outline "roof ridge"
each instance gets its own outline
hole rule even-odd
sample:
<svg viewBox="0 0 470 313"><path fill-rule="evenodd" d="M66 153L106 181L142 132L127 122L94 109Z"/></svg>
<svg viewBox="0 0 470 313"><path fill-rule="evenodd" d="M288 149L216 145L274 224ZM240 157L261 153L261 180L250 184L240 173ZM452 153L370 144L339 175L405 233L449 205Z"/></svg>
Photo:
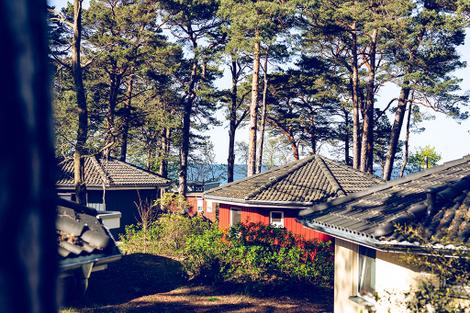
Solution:
<svg viewBox="0 0 470 313"><path fill-rule="evenodd" d="M335 190L335 194L345 196L347 195L346 193L335 177L326 163L321 156L317 155L315 155L315 159L319 166L322 171L331 185L332 185Z"/></svg>
<svg viewBox="0 0 470 313"><path fill-rule="evenodd" d="M111 180L107 173L106 172L105 168L103 167L101 163L96 156L97 155L91 155L90 158L93 164L97 169L98 173L99 173L104 184L110 186L111 184Z"/></svg>
<svg viewBox="0 0 470 313"><path fill-rule="evenodd" d="M428 176L437 172L445 170L449 168L463 164L470 161L470 155L467 155L461 158L447 162L441 165L433 167L433 168L408 175L404 177L389 181L361 191L347 195L347 196L334 199L319 204L313 205L310 208L300 211L298 216L305 217L315 212L327 209L330 207L339 205L340 204L344 204L371 194L397 185Z"/></svg>
<svg viewBox="0 0 470 313"><path fill-rule="evenodd" d="M323 156L322 157L323 161L328 160L326 161L331 162L340 167L356 174L370 179L370 178L383 182L385 181L381 178L370 173L363 172L358 169L353 168L353 167L348 165L341 162L335 161L330 159Z"/></svg>
<svg viewBox="0 0 470 313"><path fill-rule="evenodd" d="M297 160L293 161L281 166L276 167L264 172L258 173L254 175L248 176L244 178L228 183L216 187L204 192L203 195L205 195L208 193L220 190L220 189L235 185L254 178L259 176L266 175L273 172L278 171L287 167L292 166L293 162L294 164L303 161L306 159L301 159L303 160Z"/></svg>
<svg viewBox="0 0 470 313"><path fill-rule="evenodd" d="M118 159L113 157L109 157L109 159L111 159L114 161L116 161L123 164L128 167L134 168L143 172L150 175L154 175L159 177L159 178L168 180L169 182L169 179L165 178L159 174L145 169L143 168L128 162L124 161Z"/></svg>
<svg viewBox="0 0 470 313"><path fill-rule="evenodd" d="M297 160L288 164L290 164L294 163L291 168L287 170L284 174L278 176L249 194L245 197L245 200L248 200L253 197L260 193L266 189L272 186L287 176L291 173L297 170L313 160L314 160L315 156L316 155L312 155L301 160Z"/></svg>

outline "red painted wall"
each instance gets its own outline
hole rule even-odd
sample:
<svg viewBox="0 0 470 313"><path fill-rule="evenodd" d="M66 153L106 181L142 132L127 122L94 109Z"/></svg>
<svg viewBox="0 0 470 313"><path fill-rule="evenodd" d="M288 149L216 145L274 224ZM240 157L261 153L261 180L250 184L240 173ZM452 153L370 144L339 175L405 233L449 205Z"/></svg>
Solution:
<svg viewBox="0 0 470 313"><path fill-rule="evenodd" d="M307 240L311 240L315 239L323 241L331 240L334 238L306 227L295 220L299 211L300 210L290 209L275 209L251 208L236 206L220 203L219 214L219 228L224 229L230 228L230 207L241 209L241 220L245 223L249 222L269 224L270 211L284 211L284 227L295 234L300 235Z"/></svg>
<svg viewBox="0 0 470 313"><path fill-rule="evenodd" d="M203 202L203 215L212 221L215 222L216 218L216 210L215 206L217 204L213 202L209 203L208 202L208 201L204 199ZM200 196L196 196L188 195L186 198L187 202L189 203L190 207L188 210L189 215L193 216L197 214L197 200L202 198ZM210 205L212 206L212 210L208 210L208 209L209 204Z"/></svg>

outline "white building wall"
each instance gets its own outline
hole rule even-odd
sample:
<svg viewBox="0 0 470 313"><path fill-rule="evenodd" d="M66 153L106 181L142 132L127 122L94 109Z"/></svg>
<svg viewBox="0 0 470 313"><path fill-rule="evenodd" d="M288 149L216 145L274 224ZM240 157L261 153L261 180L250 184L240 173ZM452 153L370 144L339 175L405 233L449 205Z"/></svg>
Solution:
<svg viewBox="0 0 470 313"><path fill-rule="evenodd" d="M379 300L376 306L376 313L401 312L405 312L403 305L404 296L403 292L409 291L411 287L415 286L421 277L425 275L408 266L403 263L398 254L389 253L377 251L376 258L376 290L379 296ZM334 313L366 313L367 309L363 304L359 304L349 298L357 295L358 274L358 245L339 239L335 239L335 264L334 287Z"/></svg>
<svg viewBox="0 0 470 313"><path fill-rule="evenodd" d="M357 257L358 245L347 242L339 239L335 239L335 257L334 280L334 313L351 313L360 312L362 307L349 299L349 297L355 295L357 288L357 263L358 259Z"/></svg>

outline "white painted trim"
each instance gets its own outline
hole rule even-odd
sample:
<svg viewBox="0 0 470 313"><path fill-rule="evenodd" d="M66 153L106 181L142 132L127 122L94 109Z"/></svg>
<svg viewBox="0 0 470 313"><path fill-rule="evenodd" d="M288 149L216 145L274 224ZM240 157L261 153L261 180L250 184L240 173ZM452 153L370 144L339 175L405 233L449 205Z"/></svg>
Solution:
<svg viewBox="0 0 470 313"><path fill-rule="evenodd" d="M285 227L285 223L284 212L282 211L270 211L269 217L269 221L270 225L276 227L283 228ZM282 225L273 224L272 219L272 214L275 213L281 213L281 223Z"/></svg>
<svg viewBox="0 0 470 313"><path fill-rule="evenodd" d="M241 221L241 216L242 210L243 209L239 208L230 207L229 209L230 219L229 217L230 221L230 227L234 226L233 224L233 220L232 211L236 211L240 212L240 223Z"/></svg>
<svg viewBox="0 0 470 313"><path fill-rule="evenodd" d="M122 187L106 187L106 191L121 190L156 190L164 188L165 186L146 187L124 186ZM93 187L87 187L87 190L99 191L103 190L102 186L98 187L97 187L91 186ZM57 190L73 190L73 187L57 186Z"/></svg>
<svg viewBox="0 0 470 313"><path fill-rule="evenodd" d="M211 200L214 202L230 205L233 205L241 207L245 207L264 208L285 209L299 210L300 211L306 208L299 205L292 206L287 203L285 204L274 205L264 204L252 204L243 202L227 201L224 200L206 196L205 199L207 200Z"/></svg>

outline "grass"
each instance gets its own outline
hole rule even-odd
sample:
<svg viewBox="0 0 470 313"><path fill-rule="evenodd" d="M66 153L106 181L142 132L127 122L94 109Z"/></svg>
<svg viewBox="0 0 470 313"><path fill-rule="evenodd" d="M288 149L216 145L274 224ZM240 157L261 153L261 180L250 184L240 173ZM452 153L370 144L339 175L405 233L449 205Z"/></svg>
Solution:
<svg viewBox="0 0 470 313"><path fill-rule="evenodd" d="M315 289L298 286L297 290L290 291L273 289L255 294L244 292L240 286L232 286L224 285L214 286L190 283L179 262L165 257L143 254L134 254L123 257L121 261L111 264L107 270L92 274L86 295L82 297L69 297L60 313L112 313L187 312L208 312L212 313L225 312L243 313L248 312L310 312L315 313L332 311L332 291L328 289Z"/></svg>

